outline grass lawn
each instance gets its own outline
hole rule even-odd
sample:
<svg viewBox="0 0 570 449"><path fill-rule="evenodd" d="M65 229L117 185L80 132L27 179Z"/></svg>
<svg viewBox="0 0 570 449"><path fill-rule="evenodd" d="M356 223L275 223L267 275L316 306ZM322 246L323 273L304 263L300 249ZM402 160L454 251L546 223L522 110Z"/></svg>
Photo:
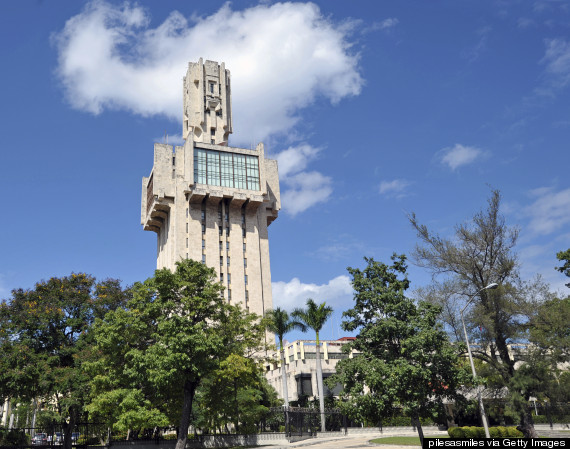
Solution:
<svg viewBox="0 0 570 449"><path fill-rule="evenodd" d="M397 445L416 446L420 446L420 440L418 436L395 436L393 437L385 437L374 439L369 442L377 444ZM438 436L438 438L450 438L446 435ZM429 438L427 435L425 438Z"/></svg>

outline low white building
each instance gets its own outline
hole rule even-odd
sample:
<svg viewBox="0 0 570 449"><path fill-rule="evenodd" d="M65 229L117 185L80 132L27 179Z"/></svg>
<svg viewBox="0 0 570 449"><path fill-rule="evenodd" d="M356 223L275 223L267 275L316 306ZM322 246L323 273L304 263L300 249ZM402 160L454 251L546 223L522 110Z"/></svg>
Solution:
<svg viewBox="0 0 570 449"><path fill-rule="evenodd" d="M295 401L305 395L310 399L317 397L316 342L315 340L298 340L284 345L287 375L287 387L290 401ZM352 341L355 337L344 337L337 340L321 340L321 361L324 380L335 373L337 364L340 360L354 357L354 352L346 353L342 351L342 347ZM278 393L280 398L283 398L282 373L280 363L266 365L266 378ZM331 394L338 396L340 386L331 390L324 384L324 391L325 397Z"/></svg>

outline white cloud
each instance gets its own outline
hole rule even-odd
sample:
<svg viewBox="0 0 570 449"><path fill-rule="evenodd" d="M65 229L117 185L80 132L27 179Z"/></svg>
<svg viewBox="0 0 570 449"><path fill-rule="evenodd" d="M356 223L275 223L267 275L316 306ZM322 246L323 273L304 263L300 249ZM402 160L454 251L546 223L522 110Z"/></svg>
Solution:
<svg viewBox="0 0 570 449"><path fill-rule="evenodd" d="M400 21L396 18L388 18L379 23L379 29L386 30L384 29L389 29L395 27L399 22Z"/></svg>
<svg viewBox="0 0 570 449"><path fill-rule="evenodd" d="M324 301L335 310L344 310L350 307L353 296L353 289L350 282L350 278L346 275L341 275L332 279L324 285L302 283L297 277L288 282L272 282L273 303L274 307L280 307L291 312L294 308L301 307L305 307L307 298L312 298L315 302L320 303Z"/></svg>
<svg viewBox="0 0 570 449"><path fill-rule="evenodd" d="M120 109L144 116L162 115L177 121L181 121L181 81L189 61L196 61L199 57L225 62L232 75L232 98L234 113L234 139L239 143L263 140L271 135L292 131L299 120L299 112L321 96L334 103L345 97L359 94L363 83L358 71L358 56L351 51L349 39L351 28L345 24L336 24L322 14L317 6L311 3L278 3L271 5L262 4L240 11L233 11L229 3L210 16L193 19L192 23L175 10L158 26L151 28L151 19L147 10L135 4L112 5L102 0L95 0L87 4L82 12L67 21L63 30L54 36L59 56L57 73L63 85L67 99L73 107L96 114L108 109Z"/></svg>
<svg viewBox="0 0 570 449"><path fill-rule="evenodd" d="M332 179L316 171L304 171L311 160L315 159L321 150L306 144L301 144L282 151L275 156L278 162L280 178L280 182L287 188L281 195L281 200L284 210L294 216L299 213L304 211L318 203L327 201L332 193Z"/></svg>
<svg viewBox="0 0 570 449"><path fill-rule="evenodd" d="M561 88L567 85L570 81L570 43L563 39L547 39L545 42L546 48L544 56L540 62L545 65L545 71L548 77L548 82L552 88Z"/></svg>
<svg viewBox="0 0 570 449"><path fill-rule="evenodd" d="M410 183L404 179L396 179L391 181L381 181L379 188L379 193L386 196L391 197L400 198L404 197L408 194L407 189L409 187Z"/></svg>
<svg viewBox="0 0 570 449"><path fill-rule="evenodd" d="M530 218L529 228L533 232L539 234L549 234L568 226L570 223L570 188L556 192L552 188L544 187L532 191L531 194L535 199L532 204L524 208L523 213Z"/></svg>
<svg viewBox="0 0 570 449"><path fill-rule="evenodd" d="M441 155L441 163L448 165L450 169L454 171L461 166L469 164L473 162L484 153L478 148L457 144L453 147L444 149L439 152Z"/></svg>
<svg viewBox="0 0 570 449"><path fill-rule="evenodd" d="M313 147L307 144L300 144L302 145L294 146L282 151L275 156L278 162L280 176L282 179L292 174L298 173L306 168L309 162L317 157L321 149Z"/></svg>

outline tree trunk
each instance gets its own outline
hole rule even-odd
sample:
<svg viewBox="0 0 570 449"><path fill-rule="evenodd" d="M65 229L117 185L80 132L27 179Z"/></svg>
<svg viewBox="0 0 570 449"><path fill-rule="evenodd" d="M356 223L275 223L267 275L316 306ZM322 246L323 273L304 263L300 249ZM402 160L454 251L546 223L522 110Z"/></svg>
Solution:
<svg viewBox="0 0 570 449"><path fill-rule="evenodd" d="M284 403L285 407L289 407L288 395L287 382L287 376L285 360L284 350L281 344L281 369L282 373L283 387Z"/></svg>
<svg viewBox="0 0 570 449"><path fill-rule="evenodd" d="M77 420L77 413L72 408L69 413L69 423L63 425L63 449L72 449L72 435L75 429L76 424Z"/></svg>
<svg viewBox="0 0 570 449"><path fill-rule="evenodd" d="M185 449L187 441L187 437L190 420L193 399L197 383L196 381L192 381L186 380L184 385L183 400L183 404L179 428L178 433L178 437L175 449Z"/></svg>
<svg viewBox="0 0 570 449"><path fill-rule="evenodd" d="M319 339L317 333L316 348L316 357L317 379L317 386L318 390L319 402L321 421L321 432L325 432L326 430L325 410L324 403L324 394L323 381L322 368L320 354L320 344Z"/></svg>
<svg viewBox="0 0 570 449"><path fill-rule="evenodd" d="M420 440L420 445L423 447L424 436L422 426L419 417L416 416L412 418L412 425L416 427L417 429Z"/></svg>
<svg viewBox="0 0 570 449"><path fill-rule="evenodd" d="M525 438L539 438L534 427L534 424L531 413L530 411L526 410L520 414L520 423L517 429L521 431Z"/></svg>

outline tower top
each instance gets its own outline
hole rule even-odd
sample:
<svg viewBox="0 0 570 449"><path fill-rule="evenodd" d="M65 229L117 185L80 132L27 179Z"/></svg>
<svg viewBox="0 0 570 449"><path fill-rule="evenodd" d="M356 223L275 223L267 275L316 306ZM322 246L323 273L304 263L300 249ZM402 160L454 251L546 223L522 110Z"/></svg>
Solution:
<svg viewBox="0 0 570 449"><path fill-rule="evenodd" d="M191 133L194 141L210 143L221 145L227 145L229 136L232 132L231 89L230 82L230 71L225 69L225 64L207 60L204 63L201 57L197 63L190 62L183 83L183 138L187 139Z"/></svg>

